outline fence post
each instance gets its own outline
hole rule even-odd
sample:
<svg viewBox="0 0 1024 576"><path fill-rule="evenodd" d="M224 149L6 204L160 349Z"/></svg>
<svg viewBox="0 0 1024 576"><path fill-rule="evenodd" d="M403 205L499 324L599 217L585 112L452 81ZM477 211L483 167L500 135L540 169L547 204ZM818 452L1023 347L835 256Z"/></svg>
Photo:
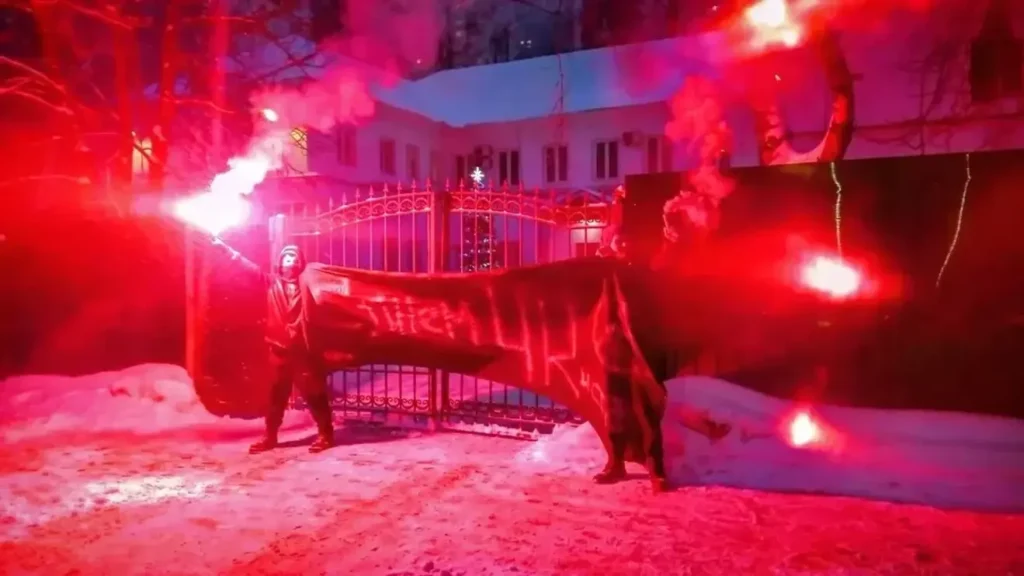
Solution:
<svg viewBox="0 0 1024 576"><path fill-rule="evenodd" d="M269 241L269 252L267 261L270 267L273 268L275 261L287 242L286 235L286 226L287 228L286 215L279 213L270 218L268 225Z"/></svg>
<svg viewBox="0 0 1024 576"><path fill-rule="evenodd" d="M202 377L200 373L201 360L198 333L200 327L196 304L197 279L196 270L196 254L198 242L195 237L196 233L187 225L184 232L185 268L185 303L186 321L185 359L186 369L193 382L194 386L200 386Z"/></svg>
<svg viewBox="0 0 1024 576"><path fill-rule="evenodd" d="M451 197L447 185L431 189L428 235L428 270L429 274L444 273L448 264L448 256L451 206ZM447 412L447 402L450 377L446 370L431 370L429 376L429 419L431 429L437 429L443 419L443 413Z"/></svg>

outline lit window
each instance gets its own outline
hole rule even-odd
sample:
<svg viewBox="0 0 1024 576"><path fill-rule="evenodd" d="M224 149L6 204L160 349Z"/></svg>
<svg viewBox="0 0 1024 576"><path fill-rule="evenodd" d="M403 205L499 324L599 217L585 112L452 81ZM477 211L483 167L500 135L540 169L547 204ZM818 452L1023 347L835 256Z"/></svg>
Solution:
<svg viewBox="0 0 1024 576"><path fill-rule="evenodd" d="M303 128L299 127L297 128L293 128L290 134L294 145L299 149L308 155L308 136L307 131Z"/></svg>
<svg viewBox="0 0 1024 576"><path fill-rule="evenodd" d="M148 137L141 140L136 140L132 152L132 173L135 175L144 175L149 173L153 149L151 140Z"/></svg>
<svg viewBox="0 0 1024 576"><path fill-rule="evenodd" d="M291 130L290 135L292 145L286 156L288 168L300 173L304 173L308 172L309 161L308 146L308 133L306 129L302 127L296 127Z"/></svg>

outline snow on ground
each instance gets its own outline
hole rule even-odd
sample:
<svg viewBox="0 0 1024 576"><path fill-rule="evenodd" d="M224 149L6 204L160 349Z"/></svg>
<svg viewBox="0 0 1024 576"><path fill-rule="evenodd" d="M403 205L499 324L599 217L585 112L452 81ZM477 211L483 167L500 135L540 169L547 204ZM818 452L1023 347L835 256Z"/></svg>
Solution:
<svg viewBox="0 0 1024 576"><path fill-rule="evenodd" d="M970 414L862 409L831 406L799 406L723 381L705 377L690 377L669 382L670 409L665 425L669 473L677 483L726 485L781 491L796 491L872 498L953 507L1024 513L1024 421ZM735 426L734 432L717 443L710 443L681 424L681 416L700 413ZM790 426L798 414L806 414L820 429L820 440L796 448L792 447Z"/></svg>
<svg viewBox="0 0 1024 576"><path fill-rule="evenodd" d="M655 498L637 468L637 480L608 487L593 486L588 478L603 461L602 450L590 427L563 427L537 443L469 434L404 432L345 427L338 432L340 447L311 456L299 444L313 433L306 416L291 413L284 438L293 445L258 457L245 454L246 445L259 434L260 423L214 419L202 411L181 368L145 365L119 373L72 379L45 377L18 378L0 384L0 574L228 574L604 575L609 574L835 575L884 574L985 575L1024 574L1024 515L928 507L846 497L801 495L693 484ZM913 499L963 500L962 487L999 494L980 504L1015 504L1008 483L1019 482L1020 423L968 417L949 418L923 442L911 419L939 424L937 414L906 414L899 422L875 412L823 407L815 411L832 439L811 451L786 448L773 428L792 408L719 381L690 379L672 383L671 421L665 425L673 453L669 464L680 479L792 490L837 487L823 480L838 467L847 473L876 471L882 489L897 476L914 489L892 494L905 498L930 478L933 492ZM694 410L734 419L733 434L713 444L682 426ZM936 443L933 452L915 450Z"/></svg>
<svg viewBox="0 0 1024 576"><path fill-rule="evenodd" d="M955 507L1024 511L1024 422L984 416L927 412L852 409L829 406L800 407L721 380L704 377L679 378L668 383L671 406L665 423L671 477L679 484L713 484L772 490L829 493ZM413 399L428 398L430 387L429 375L395 366L383 366L336 374L332 381L335 394ZM452 375L449 398L497 405L555 407L550 400L488 380ZM825 430L821 440L795 450L789 443L787 425L802 411ZM733 425L737 432L713 444L693 428L705 417Z"/></svg>

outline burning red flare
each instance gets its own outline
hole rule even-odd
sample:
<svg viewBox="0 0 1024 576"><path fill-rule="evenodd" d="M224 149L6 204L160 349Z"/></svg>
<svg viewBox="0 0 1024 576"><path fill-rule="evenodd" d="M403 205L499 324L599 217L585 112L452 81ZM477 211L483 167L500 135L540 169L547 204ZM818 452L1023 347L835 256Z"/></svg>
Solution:
<svg viewBox="0 0 1024 576"><path fill-rule="evenodd" d="M810 445L821 443L824 439L824 435L821 428L814 420L809 413L805 411L801 411L794 416L789 426L789 443L795 447L806 447Z"/></svg>
<svg viewBox="0 0 1024 576"><path fill-rule="evenodd" d="M798 45L805 36L803 24L799 15L795 15L793 7L785 0L762 0L743 10L743 18L753 31L752 42L755 48L762 48L775 44L780 44L788 48L792 48Z"/></svg>
<svg viewBox="0 0 1024 576"><path fill-rule="evenodd" d="M218 193L209 192L185 198L174 204L173 209L174 215L181 220L215 237L219 235L226 230L244 224L250 215L251 207L247 199L242 195L230 193Z"/></svg>
<svg viewBox="0 0 1024 576"><path fill-rule="evenodd" d="M834 298L846 298L855 294L861 288L861 277L857 270L839 260L826 257L817 257L803 269L802 280L804 284L813 289L826 294Z"/></svg>
<svg viewBox="0 0 1024 576"><path fill-rule="evenodd" d="M787 47L794 47L799 44L804 35L801 24L793 17L791 8L786 0L761 0L747 8L744 14L745 20L753 28L754 34L753 42L756 48L764 47L773 44L779 43Z"/></svg>
<svg viewBox="0 0 1024 576"><path fill-rule="evenodd" d="M229 160L229 169L214 177L207 191L184 198L175 203L172 210L175 217L216 237L226 230L245 224L251 213L251 206L248 197L270 172L280 166L283 137L281 131L272 131L254 143L246 155Z"/></svg>

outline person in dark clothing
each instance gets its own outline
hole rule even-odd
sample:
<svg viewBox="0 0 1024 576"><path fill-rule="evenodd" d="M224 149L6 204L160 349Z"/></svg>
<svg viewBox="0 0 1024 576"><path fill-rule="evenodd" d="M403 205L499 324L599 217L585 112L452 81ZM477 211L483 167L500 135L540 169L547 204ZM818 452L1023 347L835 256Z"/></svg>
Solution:
<svg viewBox="0 0 1024 576"><path fill-rule="evenodd" d="M265 419L265 435L250 447L250 453L262 453L278 446L278 435L293 385L297 388L307 405L318 429L317 437L309 448L312 453L321 452L333 446L334 441L332 412L326 386L326 375L322 361L309 351L307 328L308 312L305 308L303 294L308 288L300 279L307 264L300 249L292 244L282 249L273 273L267 275L254 263L244 258L236 251L221 243L231 254L232 259L239 261L248 269L263 275L268 288L268 302L266 332L272 378L268 410Z"/></svg>
<svg viewBox="0 0 1024 576"><path fill-rule="evenodd" d="M601 241L596 255L602 257L612 257L623 258L625 255L625 247L621 237L623 206L624 201L626 197L626 191L623 186L619 186L615 190L612 203L610 207L608 223L602 233Z"/></svg>
<svg viewBox="0 0 1024 576"><path fill-rule="evenodd" d="M625 461L629 442L629 429L638 425L638 421L647 424L639 428L644 429L643 450L647 459L646 464L654 493L663 492L668 487L664 459L660 412L641 397L634 396L640 391L635 389L633 379L634 352L625 327L622 323L618 300L612 290L608 308L608 336L604 343L605 374L607 382L606 424L609 431L609 441L608 460L604 468L593 478L597 484L611 484L626 479Z"/></svg>

